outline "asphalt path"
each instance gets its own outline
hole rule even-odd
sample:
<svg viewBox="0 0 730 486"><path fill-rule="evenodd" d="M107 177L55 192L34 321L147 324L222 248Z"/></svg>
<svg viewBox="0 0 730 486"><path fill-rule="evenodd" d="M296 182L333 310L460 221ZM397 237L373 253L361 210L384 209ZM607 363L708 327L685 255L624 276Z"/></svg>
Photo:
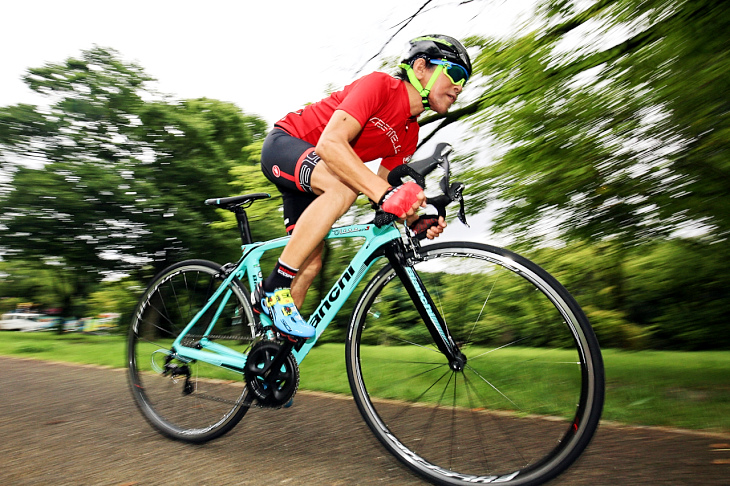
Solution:
<svg viewBox="0 0 730 486"><path fill-rule="evenodd" d="M152 430L138 412L128 391L125 371L93 367L0 357L0 485L335 485L419 485L424 483L389 456L367 429L351 399L322 394L298 392L293 408L276 411L251 410L234 430L222 438L203 445L190 445L168 440ZM714 435L650 428L632 428L603 423L590 447L576 465L550 485L730 485L730 435Z"/></svg>

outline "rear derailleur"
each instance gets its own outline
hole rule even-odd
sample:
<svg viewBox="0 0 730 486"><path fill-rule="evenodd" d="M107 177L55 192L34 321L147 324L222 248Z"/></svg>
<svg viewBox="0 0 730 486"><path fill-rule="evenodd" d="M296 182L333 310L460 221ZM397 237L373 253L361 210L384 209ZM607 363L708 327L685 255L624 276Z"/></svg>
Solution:
<svg viewBox="0 0 730 486"><path fill-rule="evenodd" d="M171 354L166 360L161 374L171 378L173 382L177 383L179 377L184 376L185 380L182 391L183 395L189 395L195 391L195 386L191 379L191 374L190 369L187 364L180 365L171 362L172 358Z"/></svg>

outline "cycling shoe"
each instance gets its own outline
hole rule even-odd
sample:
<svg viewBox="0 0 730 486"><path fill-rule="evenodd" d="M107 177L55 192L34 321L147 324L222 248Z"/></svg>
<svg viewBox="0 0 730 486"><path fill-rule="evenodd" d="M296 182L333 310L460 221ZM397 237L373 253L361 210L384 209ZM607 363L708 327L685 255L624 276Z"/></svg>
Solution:
<svg viewBox="0 0 730 486"><path fill-rule="evenodd" d="M267 292L260 286L255 290L252 300L256 311L263 312L271 318L276 328L283 333L293 336L307 339L315 336L315 328L307 323L300 314L291 296L291 292L289 288L279 288L272 292Z"/></svg>

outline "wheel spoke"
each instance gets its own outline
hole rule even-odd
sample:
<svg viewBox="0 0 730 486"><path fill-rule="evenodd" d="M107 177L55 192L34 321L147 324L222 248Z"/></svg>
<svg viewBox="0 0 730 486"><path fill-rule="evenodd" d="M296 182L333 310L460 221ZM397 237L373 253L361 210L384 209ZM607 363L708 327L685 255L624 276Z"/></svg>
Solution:
<svg viewBox="0 0 730 486"><path fill-rule="evenodd" d="M480 378L484 382L490 386L491 388L508 401L518 410L522 410L513 400L508 397L494 385L488 380L484 377L475 369L471 366L467 364L467 368Z"/></svg>
<svg viewBox="0 0 730 486"><path fill-rule="evenodd" d="M470 357L470 360L474 360L479 358L490 354L501 349L508 348L506 347L514 346L520 342L525 340L529 338L522 338L492 349L485 351L485 352L473 357Z"/></svg>
<svg viewBox="0 0 730 486"><path fill-rule="evenodd" d="M472 335L478 324L482 316L482 315L497 282L497 279L494 280L488 294L487 295L479 312L475 319L468 337L466 341L470 342Z"/></svg>
<svg viewBox="0 0 730 486"><path fill-rule="evenodd" d="M128 348L131 390L146 418L163 435L190 442L203 442L219 436L231 429L244 415L250 404L242 374L221 367L198 361L179 361L174 353L160 353L159 349L169 350L189 321L224 282L217 265L201 261L192 261L172 266L157 277L145 292L134 314L134 321L130 329ZM253 319L246 294L234 283L229 285L233 295L223 308L217 321L202 319L192 327L182 342L187 342L205 337L211 340L221 339L238 351L246 352L250 344L250 339L244 342L238 339L242 334L241 329L232 325L235 317L243 321L239 326L246 326ZM149 373L153 370L174 370L169 372Z"/></svg>
<svg viewBox="0 0 730 486"><path fill-rule="evenodd" d="M485 481L508 484L523 480L528 471L535 477L534 484L567 468L576 456L568 452L583 450L598 423L603 398L603 371L597 344L585 316L571 297L537 266L507 251L472 243L441 243L422 247L422 260L414 267L458 346L469 344L465 364L439 362L432 353L441 353L393 271L386 267L372 279L357 304L348 335L348 372L355 401L374 433L402 463L436 482L466 485Z"/></svg>

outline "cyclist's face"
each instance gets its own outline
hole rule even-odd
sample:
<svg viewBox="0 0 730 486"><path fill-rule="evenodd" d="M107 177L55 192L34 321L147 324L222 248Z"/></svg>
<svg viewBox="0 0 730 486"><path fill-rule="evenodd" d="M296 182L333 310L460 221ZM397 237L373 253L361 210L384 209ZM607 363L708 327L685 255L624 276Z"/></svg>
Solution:
<svg viewBox="0 0 730 486"><path fill-rule="evenodd" d="M457 99L463 88L461 85L453 84L448 76L441 72L431 90L429 97L430 106L433 111L440 114L445 114Z"/></svg>

